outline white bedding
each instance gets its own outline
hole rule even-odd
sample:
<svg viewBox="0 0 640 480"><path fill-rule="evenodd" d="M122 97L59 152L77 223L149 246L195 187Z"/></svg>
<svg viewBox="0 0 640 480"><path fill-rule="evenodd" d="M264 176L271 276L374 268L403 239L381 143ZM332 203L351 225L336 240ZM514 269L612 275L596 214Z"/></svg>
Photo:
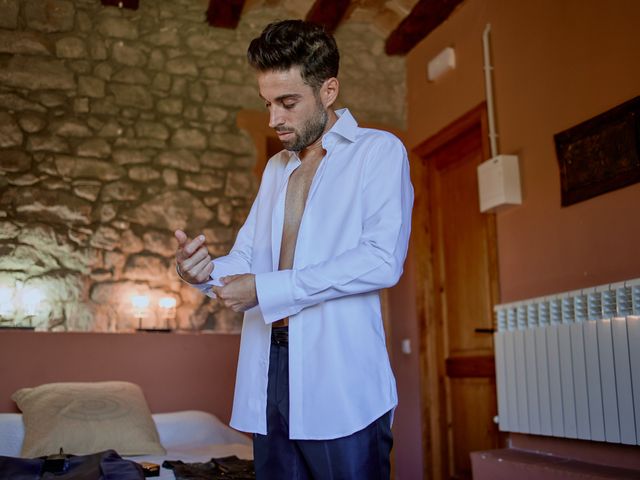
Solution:
<svg viewBox="0 0 640 480"><path fill-rule="evenodd" d="M162 465L164 460L181 460L186 463L207 461L213 458L223 457L233 455L243 459L253 459L252 443L250 438L228 427L213 415L202 411L183 411L170 413L152 414L159 434L161 443L167 451L167 456L145 456L125 457L135 461L140 462L144 461ZM24 429L21 414L13 413L0 413L0 455L19 457L24 435ZM161 469L160 479L173 479L174 475L171 470Z"/></svg>

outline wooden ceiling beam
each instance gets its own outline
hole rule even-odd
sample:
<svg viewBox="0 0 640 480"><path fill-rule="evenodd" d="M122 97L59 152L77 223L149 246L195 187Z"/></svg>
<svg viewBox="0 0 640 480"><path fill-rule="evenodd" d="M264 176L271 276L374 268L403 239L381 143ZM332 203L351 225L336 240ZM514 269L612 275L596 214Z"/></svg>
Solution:
<svg viewBox="0 0 640 480"><path fill-rule="evenodd" d="M210 0L208 9L206 15L207 21L210 26L222 28L235 29L239 22L244 4L244 0Z"/></svg>
<svg viewBox="0 0 640 480"><path fill-rule="evenodd" d="M306 20L323 26L327 32L334 32L342 20L350 4L350 0L316 0L306 16Z"/></svg>
<svg viewBox="0 0 640 480"><path fill-rule="evenodd" d="M410 13L388 37L385 46L385 50L388 55L403 55L407 53L416 45L450 16L453 11L463 0L419 0Z"/></svg>

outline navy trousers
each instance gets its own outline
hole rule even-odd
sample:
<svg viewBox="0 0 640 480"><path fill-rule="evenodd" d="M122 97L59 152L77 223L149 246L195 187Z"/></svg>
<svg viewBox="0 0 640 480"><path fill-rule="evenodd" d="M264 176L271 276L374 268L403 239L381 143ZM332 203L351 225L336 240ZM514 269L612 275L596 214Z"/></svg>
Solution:
<svg viewBox="0 0 640 480"><path fill-rule="evenodd" d="M267 435L254 434L253 438L255 471L258 480L388 480L390 476L390 453L393 441L390 425L391 415L387 413L363 429L346 437L329 440L289 440L289 402L288 345L286 327L273 328L270 355L267 408Z"/></svg>

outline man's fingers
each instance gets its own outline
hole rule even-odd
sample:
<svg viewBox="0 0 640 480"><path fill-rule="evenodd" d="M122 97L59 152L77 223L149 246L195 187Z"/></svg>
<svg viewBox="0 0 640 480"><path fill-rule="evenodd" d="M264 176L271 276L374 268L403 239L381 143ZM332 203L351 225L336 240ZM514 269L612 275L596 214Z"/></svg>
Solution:
<svg viewBox="0 0 640 480"><path fill-rule="evenodd" d="M240 276L241 275L236 274L234 275L230 275L223 277L220 278L220 281L224 284L222 285L226 285L234 280Z"/></svg>
<svg viewBox="0 0 640 480"><path fill-rule="evenodd" d="M202 273L207 276L206 277L207 281L210 277L210 276L214 269L214 263L209 260L204 268L203 272Z"/></svg>
<svg viewBox="0 0 640 480"><path fill-rule="evenodd" d="M179 262L188 257L184 253L183 249L189 239L185 232L181 230L177 230L173 233L178 242L178 248L176 252L176 260Z"/></svg>
<svg viewBox="0 0 640 480"><path fill-rule="evenodd" d="M200 274L203 279L199 282L202 283L209 281L211 277L211 274L213 270L213 264L212 262L208 262L204 267Z"/></svg>
<svg viewBox="0 0 640 480"><path fill-rule="evenodd" d="M183 248L185 255L188 257L192 255L195 252L205 243L205 239L204 235L199 235L191 241L186 244Z"/></svg>
<svg viewBox="0 0 640 480"><path fill-rule="evenodd" d="M200 235L194 239L189 241L188 238L184 243L180 245L176 253L176 258L179 263L190 258L198 249L204 245L205 241L204 235ZM205 244L205 251L208 255L207 249Z"/></svg>
<svg viewBox="0 0 640 480"><path fill-rule="evenodd" d="M180 266L182 271L191 271L194 275L195 273L194 267L205 259L211 260L206 247L201 247L193 254L183 259L179 259Z"/></svg>
<svg viewBox="0 0 640 480"><path fill-rule="evenodd" d="M232 308L237 303L231 298L225 298L225 286L215 286L215 285L210 288L216 295L216 296L225 308Z"/></svg>
<svg viewBox="0 0 640 480"><path fill-rule="evenodd" d="M178 262L179 271L183 279L184 279L190 283L204 283L208 281L213 270L213 266L211 263L211 258L205 252L204 256L200 255L200 261L194 263L194 262L192 257L183 262Z"/></svg>
<svg viewBox="0 0 640 480"><path fill-rule="evenodd" d="M200 283L204 283L204 282L208 281L209 277L210 271L207 271L211 260L208 256L203 259L192 267L190 270L191 275Z"/></svg>
<svg viewBox="0 0 640 480"><path fill-rule="evenodd" d="M185 244L188 239L187 235L184 231L177 229L174 233L180 247L181 247Z"/></svg>

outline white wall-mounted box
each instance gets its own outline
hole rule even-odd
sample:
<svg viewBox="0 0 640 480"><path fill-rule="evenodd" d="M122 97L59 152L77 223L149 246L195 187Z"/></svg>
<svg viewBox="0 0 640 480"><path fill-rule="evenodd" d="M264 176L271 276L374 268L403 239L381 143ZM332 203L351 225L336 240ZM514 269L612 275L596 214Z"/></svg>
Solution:
<svg viewBox="0 0 640 480"><path fill-rule="evenodd" d="M451 70L455 69L456 65L455 50L451 47L447 47L429 61L427 69L427 76L429 81L433 82Z"/></svg>
<svg viewBox="0 0 640 480"><path fill-rule="evenodd" d="M495 211L502 207L510 205L518 205L522 203L518 157L514 155L499 155L480 164L477 169L480 206L480 212L486 212Z"/></svg>

